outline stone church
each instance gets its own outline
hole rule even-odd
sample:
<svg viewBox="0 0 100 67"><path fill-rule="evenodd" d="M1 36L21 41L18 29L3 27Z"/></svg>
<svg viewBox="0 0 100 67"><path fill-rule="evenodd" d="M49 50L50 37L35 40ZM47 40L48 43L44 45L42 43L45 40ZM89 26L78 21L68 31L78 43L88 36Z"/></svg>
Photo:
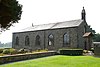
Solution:
<svg viewBox="0 0 100 67"><path fill-rule="evenodd" d="M61 22L55 23L45 24L39 25L35 25L22 30L23 31L15 32L14 31L13 36L12 47L16 49L26 48L27 49L36 50L40 49L43 50L41 49L55 50L63 48L80 48L90 50L92 41L92 37L91 39L92 33L90 32L90 28L86 21L86 13L84 7L83 8L83 9L81 13L81 19L68 21Z"/></svg>

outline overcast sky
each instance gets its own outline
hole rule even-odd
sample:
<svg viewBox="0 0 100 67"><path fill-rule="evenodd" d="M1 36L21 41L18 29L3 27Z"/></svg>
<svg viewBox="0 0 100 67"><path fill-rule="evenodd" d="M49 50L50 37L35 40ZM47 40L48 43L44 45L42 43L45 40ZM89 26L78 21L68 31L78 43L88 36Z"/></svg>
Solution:
<svg viewBox="0 0 100 67"><path fill-rule="evenodd" d="M16 32L17 31L28 27L32 25L32 23L35 25L42 24L53 23L57 22L66 21L72 20L81 19L81 14L82 8L84 5L86 12L86 20L89 25L91 25L91 27L97 32L95 33L100 33L100 24L99 26L100 20L100 4L99 0L18 0L20 4L24 5L23 6L23 10L22 8L23 11L21 19L19 22L20 23L14 24L14 27L11 27L10 30L7 31L2 33L1 35L0 33L0 40L2 43L11 42L12 40L12 32Z"/></svg>

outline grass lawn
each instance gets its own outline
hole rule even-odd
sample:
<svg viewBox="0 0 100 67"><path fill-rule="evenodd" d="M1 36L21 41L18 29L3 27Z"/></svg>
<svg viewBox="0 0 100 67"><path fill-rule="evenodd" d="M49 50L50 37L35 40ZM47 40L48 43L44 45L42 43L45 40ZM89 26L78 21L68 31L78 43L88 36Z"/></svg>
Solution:
<svg viewBox="0 0 100 67"><path fill-rule="evenodd" d="M98 58L90 56L69 56L59 55L55 55L57 56L53 56L41 58L29 60L16 62L12 63L4 64L5 65L0 65L0 67L100 67L100 58Z"/></svg>

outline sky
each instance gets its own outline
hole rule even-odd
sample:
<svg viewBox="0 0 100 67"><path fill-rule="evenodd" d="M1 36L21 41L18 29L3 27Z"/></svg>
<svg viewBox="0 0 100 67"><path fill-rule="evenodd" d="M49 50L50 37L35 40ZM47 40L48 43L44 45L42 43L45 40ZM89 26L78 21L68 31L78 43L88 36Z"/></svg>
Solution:
<svg viewBox="0 0 100 67"><path fill-rule="evenodd" d="M100 33L99 28L100 30L100 24L99 26L100 20L99 21L100 13L100 4L99 0L16 0L20 2L19 3L23 5L22 11L23 11L22 13L21 20L19 20L19 23L14 24L14 27L10 27L10 30L8 30L0 34L0 41L3 43L11 42L12 40L12 33L15 32L16 32L22 29L27 28L27 27L32 26L32 22L34 26L35 25L44 24L53 23L67 21L72 20L81 19L81 13L83 5L86 11L86 20L88 24L89 25L97 32L95 33Z"/></svg>

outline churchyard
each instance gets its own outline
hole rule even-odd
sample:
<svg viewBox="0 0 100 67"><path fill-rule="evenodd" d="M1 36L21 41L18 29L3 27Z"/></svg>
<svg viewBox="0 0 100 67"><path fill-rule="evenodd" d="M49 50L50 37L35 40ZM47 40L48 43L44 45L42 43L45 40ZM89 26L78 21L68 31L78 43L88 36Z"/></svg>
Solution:
<svg viewBox="0 0 100 67"><path fill-rule="evenodd" d="M5 54L1 53L0 62L0 67L74 67L72 66L77 67L99 67L100 63L100 58L93 56L86 55L86 53L89 51L86 51L86 50L82 52L82 50L80 49L73 49L75 50L71 49L66 49L68 50L60 49L62 50L56 53L55 51L48 51L47 49L45 50L39 50L32 52L28 52L28 50L24 49L24 52L23 49L19 50L19 53L16 54L16 50L11 48L12 49L8 49L10 50L10 54L8 51L8 54ZM4 51L3 52L7 53L7 49ZM60 52L60 54L56 54L58 53Z"/></svg>

